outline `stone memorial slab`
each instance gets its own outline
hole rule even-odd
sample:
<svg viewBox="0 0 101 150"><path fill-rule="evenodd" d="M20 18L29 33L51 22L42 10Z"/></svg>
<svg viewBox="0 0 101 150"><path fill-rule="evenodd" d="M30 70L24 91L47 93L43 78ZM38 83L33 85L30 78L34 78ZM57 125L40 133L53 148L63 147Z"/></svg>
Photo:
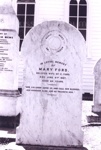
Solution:
<svg viewBox="0 0 101 150"><path fill-rule="evenodd" d="M19 54L19 36L18 38L19 23L12 6L11 4L11 0L2 0L4 1L0 1L0 116L12 116L16 115L16 109L15 109L17 97L19 96L18 87L18 72Z"/></svg>
<svg viewBox="0 0 101 150"><path fill-rule="evenodd" d="M13 8L12 5L11 0L1 0L0 3L0 29L6 29L10 30L8 29L12 30L11 29L16 31L18 34L19 30L19 22L17 18Z"/></svg>
<svg viewBox="0 0 101 150"><path fill-rule="evenodd" d="M94 68L94 76L95 80L94 89L94 106L92 107L92 111L97 114L99 115L100 114L101 116L101 59L99 59Z"/></svg>
<svg viewBox="0 0 101 150"><path fill-rule="evenodd" d="M18 88L18 72L19 54L19 38L17 33L15 32L17 31L9 30L5 30L0 29L0 116L12 116L16 115L16 99L19 95Z"/></svg>
<svg viewBox="0 0 101 150"><path fill-rule="evenodd" d="M44 145L49 146L47 145L56 146L75 146L79 147L83 145L83 133L81 129L82 102L82 71L86 53L86 48L84 39L80 33L72 26L64 22L56 21L48 21L50 22L45 22L37 26L32 28L28 33L25 38L22 45L21 51L25 66L24 69L24 77L23 92L21 97L19 97L17 106L20 106L20 113L21 115L20 124L16 132L16 143L19 144Z"/></svg>
<svg viewBox="0 0 101 150"><path fill-rule="evenodd" d="M16 32L14 31L0 30L0 84L1 82L0 87L0 89L4 90L2 89L8 90L6 89L13 90L17 90L18 86L18 80L17 76L18 72L18 68L17 67L19 55L18 56L19 48L19 38Z"/></svg>
<svg viewBox="0 0 101 150"><path fill-rule="evenodd" d="M101 124L101 59L99 59L95 65L94 70L94 80L95 78L94 86L93 101L94 105L92 106L92 110L91 115L87 116L87 122L89 123L93 123L91 124L97 125Z"/></svg>

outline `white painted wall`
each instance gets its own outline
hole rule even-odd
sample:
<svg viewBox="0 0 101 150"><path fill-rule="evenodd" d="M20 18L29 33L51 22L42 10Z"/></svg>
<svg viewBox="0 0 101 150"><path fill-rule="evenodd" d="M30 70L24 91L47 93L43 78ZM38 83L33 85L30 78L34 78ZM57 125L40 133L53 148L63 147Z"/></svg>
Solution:
<svg viewBox="0 0 101 150"><path fill-rule="evenodd" d="M87 42L86 40L87 48L87 61L84 66L83 81L83 92L93 93L94 78L93 77L93 69L96 62L101 56L101 43L100 39L101 35L101 14L101 0L86 0L87 2ZM35 25L36 25L44 21L51 20L59 20L64 21L68 23L69 21L69 4L70 0L36 0L35 17ZM16 12L16 1L18 0L12 0L12 3L15 10ZM80 1L78 0L77 0L78 2Z"/></svg>
<svg viewBox="0 0 101 150"><path fill-rule="evenodd" d="M93 69L95 65L99 58L101 58L101 1L99 0L98 1L94 0L88 0L88 9L87 24L88 22L87 27L87 48L88 56L87 61L84 67L83 84L83 92L88 92L93 93L94 79L93 73Z"/></svg>
<svg viewBox="0 0 101 150"><path fill-rule="evenodd" d="M64 0L48 0L50 1L46 0L39 0L38 4L39 3L38 18L38 23L40 23L44 21L55 20L63 20L64 18L64 9L65 5L63 4L65 4ZM37 1L35 2L37 3Z"/></svg>

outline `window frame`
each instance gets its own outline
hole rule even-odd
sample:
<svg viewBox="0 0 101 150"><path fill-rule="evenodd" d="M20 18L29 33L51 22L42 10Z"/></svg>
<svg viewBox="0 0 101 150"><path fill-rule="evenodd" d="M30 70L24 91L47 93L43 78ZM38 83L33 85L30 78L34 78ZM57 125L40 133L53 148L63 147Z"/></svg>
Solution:
<svg viewBox="0 0 101 150"><path fill-rule="evenodd" d="M83 0L79 0L79 1L76 0L77 3L76 4L71 4L71 2L72 0L69 1L69 13L71 8L71 6L74 6L75 5L76 6L77 5L77 15L74 16L71 16L69 15L69 22L71 24L70 22L70 18L73 18L73 17L76 18L77 21L75 26L80 31L84 38L85 38L85 40L87 40L87 7L89 7L87 6L87 0L85 0L86 3L84 4L79 3ZM82 16L79 14L80 6L85 6L86 7L86 15ZM85 19L86 20L85 22L85 27L83 27L82 28L79 26L80 25L80 21L79 21L81 19L82 20L82 19ZM83 31L85 32L82 34ZM73 24L72 24L74 26ZM70 14L70 13L69 14ZM81 22L82 22L82 21ZM83 26L83 25L82 25ZM82 32L81 32L82 31Z"/></svg>
<svg viewBox="0 0 101 150"><path fill-rule="evenodd" d="M35 7L36 3L35 0L33 0L33 3L32 0L30 0L30 3L29 0L17 0L17 11L16 11L17 13L18 21L20 16L24 17L24 22L23 26L19 24L19 31L22 27L23 31L23 36L22 37L20 36L20 48L22 43L22 42L25 36L29 30L33 27L35 22L34 23L35 19ZM25 7L24 13L22 14L20 14L17 12L18 10L18 5L21 6L19 5L24 5ZM34 10L33 14L28 14L27 11L27 7L32 4L34 8ZM32 16L33 20L33 25L28 26L27 22L27 18L31 18ZM20 33L18 34L20 35ZM20 24L20 21L19 22Z"/></svg>

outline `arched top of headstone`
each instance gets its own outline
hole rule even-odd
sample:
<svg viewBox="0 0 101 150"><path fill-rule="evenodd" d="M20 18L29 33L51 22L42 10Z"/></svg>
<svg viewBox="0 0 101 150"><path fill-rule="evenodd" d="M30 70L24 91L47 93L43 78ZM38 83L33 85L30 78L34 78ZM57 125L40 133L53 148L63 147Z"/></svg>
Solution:
<svg viewBox="0 0 101 150"><path fill-rule="evenodd" d="M96 78L99 74L100 77L101 71L101 59L99 59L95 65L94 70L94 75Z"/></svg>
<svg viewBox="0 0 101 150"><path fill-rule="evenodd" d="M3 30L15 30L18 34L19 30L19 22L14 10L12 6L11 0L4 0L0 2L0 29Z"/></svg>
<svg viewBox="0 0 101 150"><path fill-rule="evenodd" d="M0 2L0 14L15 14L15 13L12 6L11 1L12 0L4 0Z"/></svg>
<svg viewBox="0 0 101 150"><path fill-rule="evenodd" d="M29 31L25 37L24 41L23 41L21 50L22 54L24 57L25 59L29 54L30 52L35 51L37 52L40 51L41 55L47 56L51 58L52 57L57 55L61 53L61 54L65 55L65 53L66 51L72 53L75 51L75 54L78 55L79 59L83 60L81 61L83 62L86 56L86 48L85 41L82 35L76 28L71 25L66 23L67 22L57 21L46 21L48 22L44 22L34 27Z"/></svg>

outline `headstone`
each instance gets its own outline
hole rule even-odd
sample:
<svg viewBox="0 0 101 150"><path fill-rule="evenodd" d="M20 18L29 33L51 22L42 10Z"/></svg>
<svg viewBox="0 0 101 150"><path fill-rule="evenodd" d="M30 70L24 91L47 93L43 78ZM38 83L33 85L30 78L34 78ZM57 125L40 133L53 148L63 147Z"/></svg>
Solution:
<svg viewBox="0 0 101 150"><path fill-rule="evenodd" d="M81 129L82 102L82 71L86 53L86 48L84 39L80 33L77 29L70 25L64 22L56 21L48 21L50 22L45 22L31 29L26 36L23 42L21 50L23 59L25 64L24 73L24 77L23 92L21 97L17 101L20 106L20 111L21 115L20 124L16 132L16 144L24 144L52 146L73 146L82 147L83 143L83 133Z"/></svg>
<svg viewBox="0 0 101 150"><path fill-rule="evenodd" d="M19 52L19 42L18 31L18 27L19 23L14 11L11 5L11 1L9 0L5 0L0 3L0 116L12 116L16 115L16 107L15 109L16 103L16 98L19 94L18 89L18 68Z"/></svg>
<svg viewBox="0 0 101 150"><path fill-rule="evenodd" d="M0 87L0 89L5 90L9 89L10 90L16 90L18 87L18 80L17 76L18 72L16 71L18 71L17 67L18 59L19 43L19 38L16 32L15 31L5 30L0 30L0 84L1 82Z"/></svg>
<svg viewBox="0 0 101 150"><path fill-rule="evenodd" d="M101 59L99 60L98 61L95 66L94 69L94 76L95 80L94 89L94 106L92 107L92 111L97 114L100 115L101 115Z"/></svg>
<svg viewBox="0 0 101 150"><path fill-rule="evenodd" d="M92 106L92 110L91 115L87 116L87 120L89 124L90 123L95 124L96 122L96 125L100 123L101 123L101 59L99 59L96 64L94 68L94 80L95 78L94 82L94 86L93 101L94 105Z"/></svg>
<svg viewBox="0 0 101 150"><path fill-rule="evenodd" d="M17 18L13 8L12 5L11 0L1 0L0 3L0 29L4 29L2 30L6 29L11 30L15 30L17 33L18 35L19 29L19 22Z"/></svg>

